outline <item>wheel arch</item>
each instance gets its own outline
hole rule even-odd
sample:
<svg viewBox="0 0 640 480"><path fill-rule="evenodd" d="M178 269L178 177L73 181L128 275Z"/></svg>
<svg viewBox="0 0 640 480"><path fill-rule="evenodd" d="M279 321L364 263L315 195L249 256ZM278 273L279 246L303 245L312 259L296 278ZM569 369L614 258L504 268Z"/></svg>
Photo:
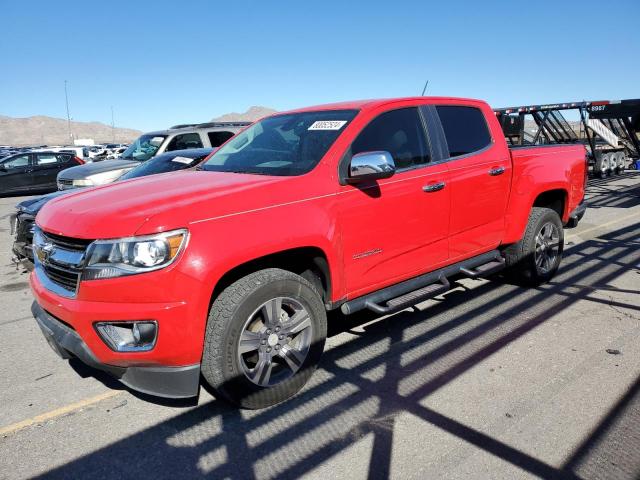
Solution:
<svg viewBox="0 0 640 480"><path fill-rule="evenodd" d="M227 287L239 279L256 271L268 268L279 268L300 275L314 285L319 292L325 304L330 304L332 288L331 271L327 255L321 248L314 246L306 246L287 249L267 254L248 260L233 267L222 274L216 282L211 295L211 303Z"/></svg>
<svg viewBox="0 0 640 480"><path fill-rule="evenodd" d="M542 207L551 209L557 212L561 219L564 219L568 213L567 211L566 213L568 193L566 189L560 188L547 190L538 194L533 203L532 207Z"/></svg>

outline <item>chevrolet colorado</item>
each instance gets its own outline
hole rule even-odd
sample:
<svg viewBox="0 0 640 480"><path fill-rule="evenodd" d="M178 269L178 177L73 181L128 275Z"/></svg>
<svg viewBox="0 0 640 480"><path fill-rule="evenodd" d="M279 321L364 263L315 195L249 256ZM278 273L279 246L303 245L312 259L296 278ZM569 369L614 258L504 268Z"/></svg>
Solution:
<svg viewBox="0 0 640 480"><path fill-rule="evenodd" d="M76 356L89 365L110 372L132 389L164 397L196 397L202 378L218 396L244 408L260 408L283 401L301 389L319 362L326 336L326 311L339 308L346 315L365 308L386 315L447 291L454 277L486 277L504 268L525 283L538 284L550 279L559 267L563 249L563 230L582 214L586 177L586 157L583 145L509 149L495 115L485 102L467 99L422 97L340 103L276 114L249 127L227 142L195 171L137 179L69 194L48 202L37 216L34 240L35 267L29 279L35 299L31 310L51 347L63 358Z"/></svg>

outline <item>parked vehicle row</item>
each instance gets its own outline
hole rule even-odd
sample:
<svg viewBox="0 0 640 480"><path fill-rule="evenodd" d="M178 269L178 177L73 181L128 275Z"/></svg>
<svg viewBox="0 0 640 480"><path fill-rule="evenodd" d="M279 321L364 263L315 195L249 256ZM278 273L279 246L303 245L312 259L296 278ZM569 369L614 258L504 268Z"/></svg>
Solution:
<svg viewBox="0 0 640 480"><path fill-rule="evenodd" d="M16 212L10 216L11 231L14 241L12 248L15 263L25 261L32 263L33 259L32 246L36 215L47 202L62 195L70 193L66 191L57 191L50 194L25 200L16 205ZM203 149L180 150L166 153L153 158L146 162L140 163L134 168L129 170L118 178L117 181L132 179L140 177L179 170L194 167L214 150L210 148L201 148Z"/></svg>
<svg viewBox="0 0 640 480"><path fill-rule="evenodd" d="M110 183L138 165L162 153L188 149L215 148L219 146L250 123L219 122L217 123L197 124L184 127L152 132L144 134L137 139L122 153L118 159L101 161L65 170L58 175L57 184L60 190L82 187L102 185Z"/></svg>
<svg viewBox="0 0 640 480"><path fill-rule="evenodd" d="M202 380L220 397L244 408L262 408L290 398L304 386L320 360L327 332L326 311L339 309L346 315L366 308L383 316L445 292L456 277L487 277L500 271L521 282L536 285L552 279L561 262L565 228L576 224L584 210L587 161L584 145L509 148L495 114L485 102L465 99L420 97L341 103L275 114L251 125L225 143L198 168L77 191L48 201L37 215L33 241L34 270L29 279L35 299L31 310L50 346L63 358L76 357L90 366L109 372L130 388L158 396L177 398L197 396ZM209 132L154 132L139 139L122 156L145 160L166 151L181 134L180 147L203 146Z"/></svg>

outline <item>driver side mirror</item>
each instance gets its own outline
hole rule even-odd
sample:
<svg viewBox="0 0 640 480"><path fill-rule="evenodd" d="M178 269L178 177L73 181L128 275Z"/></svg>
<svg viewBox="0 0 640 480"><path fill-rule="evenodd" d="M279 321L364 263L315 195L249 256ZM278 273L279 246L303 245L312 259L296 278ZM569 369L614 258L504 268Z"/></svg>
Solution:
<svg viewBox="0 0 640 480"><path fill-rule="evenodd" d="M349 167L349 175L346 182L352 184L370 180L390 178L396 170L393 158L389 152L385 151L360 152L352 157Z"/></svg>

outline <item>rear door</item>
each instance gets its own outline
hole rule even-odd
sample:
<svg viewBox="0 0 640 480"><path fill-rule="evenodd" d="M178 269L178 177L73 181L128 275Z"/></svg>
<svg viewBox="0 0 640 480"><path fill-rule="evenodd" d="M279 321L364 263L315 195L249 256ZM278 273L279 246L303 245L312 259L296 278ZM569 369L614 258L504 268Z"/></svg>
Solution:
<svg viewBox="0 0 640 480"><path fill-rule="evenodd" d="M422 118L416 106L383 112L376 117L359 133L342 161L348 163L354 154L371 151L388 151L394 159L397 171L392 177L369 184L344 186L337 197L342 233L345 284L347 295L354 297L437 268L448 260L449 190L446 186L448 173L446 163L433 161Z"/></svg>
<svg viewBox="0 0 640 480"><path fill-rule="evenodd" d="M31 154L26 153L5 159L1 162L2 168L0 171L0 193L5 193L28 190L32 187L33 178L31 173L32 167L30 162Z"/></svg>
<svg viewBox="0 0 640 480"><path fill-rule="evenodd" d="M475 106L465 105L436 105L435 109L441 125L441 132L448 157L451 192L451 209L449 239L449 248L451 261L460 260L495 248L500 244L504 231L506 208L510 189L511 171L511 163L508 150L500 147L501 143L494 141L483 111Z"/></svg>
<svg viewBox="0 0 640 480"><path fill-rule="evenodd" d="M59 171L63 169L64 162L64 158L68 158L72 154L67 154L51 152L34 153L33 164L33 177L34 187L40 189L56 189L56 178Z"/></svg>

